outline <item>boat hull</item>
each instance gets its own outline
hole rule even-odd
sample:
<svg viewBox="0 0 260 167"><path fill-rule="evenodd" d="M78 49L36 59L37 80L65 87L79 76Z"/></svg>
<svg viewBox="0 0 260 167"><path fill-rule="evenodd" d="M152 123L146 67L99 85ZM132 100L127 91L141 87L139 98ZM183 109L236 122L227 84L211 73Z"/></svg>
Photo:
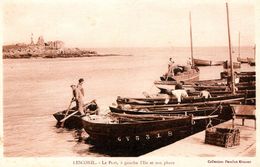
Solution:
<svg viewBox="0 0 260 167"><path fill-rule="evenodd" d="M248 63L248 59L246 58L237 57L237 61L241 63Z"/></svg>
<svg viewBox="0 0 260 167"><path fill-rule="evenodd" d="M194 60L194 64L197 66L216 66L223 65L224 61L214 61L208 60L196 59L192 59Z"/></svg>
<svg viewBox="0 0 260 167"><path fill-rule="evenodd" d="M80 115L78 112L77 114L72 116L65 121L64 123L64 127L68 129L79 129L83 128L83 125L81 120ZM56 113L52 115L56 118L57 121L58 119L56 126L59 127L61 126L61 122L58 122L63 119L65 115L62 113Z"/></svg>
<svg viewBox="0 0 260 167"><path fill-rule="evenodd" d="M134 115L147 115L151 114L158 115L168 115L166 116L175 115L186 115L201 116L205 116L210 115L214 110L214 114L219 114L217 111L217 106L209 107L200 107L202 108L197 107L197 109L194 109L180 110L169 107L167 112L167 108L161 109L155 109L157 110L149 109L144 110L140 109L141 110L122 109L117 107L111 107L110 105L110 111L113 113L129 114Z"/></svg>
<svg viewBox="0 0 260 167"><path fill-rule="evenodd" d="M240 72L236 73L236 76L239 77L239 81L240 83L243 82L248 82L248 83L256 81L256 72L254 71L250 71L252 72ZM227 71L223 71L225 72L221 72L220 75L221 79L227 79L229 75Z"/></svg>
<svg viewBox="0 0 260 167"><path fill-rule="evenodd" d="M175 97L163 98L128 98L118 97L117 102L117 104L123 106L128 105L132 108L140 107L138 108L144 108L148 106L152 107L161 106L159 107L164 107L171 106L169 107L177 106L186 105L184 106L195 105L199 105L208 103L212 104L216 103L216 104L225 102L230 104L231 103L246 103L252 100L255 100L255 95L256 97L255 91L247 91L244 93L232 95L228 95L213 97L206 99L202 97L189 97L183 98L181 104L176 104L178 103L176 98ZM165 102L167 99L167 105Z"/></svg>
<svg viewBox="0 0 260 167"><path fill-rule="evenodd" d="M249 66L250 65L251 66L255 66L255 59L253 58L247 58Z"/></svg>
<svg viewBox="0 0 260 167"><path fill-rule="evenodd" d="M169 81L182 82L186 82L197 81L199 80L199 76L200 72L198 68L196 67L195 67L181 73L178 73L175 75L171 73L169 76L165 75L164 75L160 77L161 81Z"/></svg>
<svg viewBox="0 0 260 167"><path fill-rule="evenodd" d="M74 115L73 115L67 119L64 123L64 127L70 129L82 129L83 127L82 121L80 117L80 112L78 112ZM66 115L67 110L64 110L53 114L54 117L57 121L56 127L60 127L61 123L60 121L65 118L65 113ZM96 104L93 104L89 105L89 104L85 104L83 107L85 111L86 111L90 114L96 114L98 107ZM71 114L76 111L76 107L72 107L67 114L67 116Z"/></svg>
<svg viewBox="0 0 260 167"><path fill-rule="evenodd" d="M223 68L226 69L231 68L230 65L231 64L227 61L226 60L223 64ZM239 62L233 62L233 68L241 68L241 63Z"/></svg>
<svg viewBox="0 0 260 167"><path fill-rule="evenodd" d="M191 117L183 117L178 119L162 120L152 121L148 122L144 121L143 122L123 123L97 123L93 121L83 118L83 125L85 130L89 135L89 142L95 146L112 147L134 148L143 147L152 147L157 146L178 140L187 136L191 134Z"/></svg>

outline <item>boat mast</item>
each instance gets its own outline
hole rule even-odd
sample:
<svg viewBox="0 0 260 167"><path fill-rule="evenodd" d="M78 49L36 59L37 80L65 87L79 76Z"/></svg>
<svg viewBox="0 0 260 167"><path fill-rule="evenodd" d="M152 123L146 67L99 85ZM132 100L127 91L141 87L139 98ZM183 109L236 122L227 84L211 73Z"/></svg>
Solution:
<svg viewBox="0 0 260 167"><path fill-rule="evenodd" d="M239 39L238 52L238 56L240 59L240 31L239 33Z"/></svg>
<svg viewBox="0 0 260 167"><path fill-rule="evenodd" d="M191 19L191 12L189 12L189 16L190 26L190 38L191 52L191 61L192 59L191 63L192 63L191 65L193 68L194 64L193 53L193 49L192 36L192 32Z"/></svg>
<svg viewBox="0 0 260 167"><path fill-rule="evenodd" d="M229 50L230 63L231 73L231 84L230 82L231 86L231 90L232 94L236 94L235 93L234 76L233 65L232 57L231 44L230 33L229 20L229 16L228 3L226 3L227 18L228 34Z"/></svg>

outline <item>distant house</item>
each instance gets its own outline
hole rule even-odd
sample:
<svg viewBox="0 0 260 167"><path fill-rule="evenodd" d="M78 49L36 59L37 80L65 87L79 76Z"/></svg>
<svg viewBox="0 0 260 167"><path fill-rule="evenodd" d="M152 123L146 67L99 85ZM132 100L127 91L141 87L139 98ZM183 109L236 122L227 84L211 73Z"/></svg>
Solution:
<svg viewBox="0 0 260 167"><path fill-rule="evenodd" d="M64 47L64 42L62 41L56 40L58 41L54 41L54 46L56 49L60 49Z"/></svg>
<svg viewBox="0 0 260 167"><path fill-rule="evenodd" d="M46 43L45 42L45 46L49 48L50 49L60 49L64 47L64 42L60 41L50 41Z"/></svg>

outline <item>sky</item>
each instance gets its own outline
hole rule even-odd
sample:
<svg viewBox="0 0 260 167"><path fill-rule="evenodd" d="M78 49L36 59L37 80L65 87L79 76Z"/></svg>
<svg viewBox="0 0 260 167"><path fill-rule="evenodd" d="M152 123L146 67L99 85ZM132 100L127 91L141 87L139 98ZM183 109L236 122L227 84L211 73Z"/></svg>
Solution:
<svg viewBox="0 0 260 167"><path fill-rule="evenodd" d="M45 41L63 40L66 47L166 47L186 47L190 46L189 21L189 12L191 12L192 20L192 25L193 43L194 47L199 46L228 46L227 16L225 2L228 2L230 23L231 41L233 46L238 45L238 35L240 31L240 46L253 46L255 42L255 1L251 0L219 0L217 1L203 0L192 1L184 0L97 0L25 0L4 0L3 5L3 44L12 44L21 42L30 43L31 33L33 33L35 43L39 36L43 36Z"/></svg>

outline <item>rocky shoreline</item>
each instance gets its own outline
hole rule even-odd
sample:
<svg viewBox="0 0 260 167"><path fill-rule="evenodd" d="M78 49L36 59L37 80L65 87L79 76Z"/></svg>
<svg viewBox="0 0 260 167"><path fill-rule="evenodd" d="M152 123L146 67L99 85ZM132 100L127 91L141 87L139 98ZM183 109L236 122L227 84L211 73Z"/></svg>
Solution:
<svg viewBox="0 0 260 167"><path fill-rule="evenodd" d="M39 58L63 58L82 57L95 57L114 56L132 56L130 55L110 54L100 54L95 51L87 50L88 49L70 48L64 48L60 49L37 46L19 45L15 44L17 45L9 45L3 46L3 59L20 59Z"/></svg>
<svg viewBox="0 0 260 167"><path fill-rule="evenodd" d="M45 41L43 37L44 36L39 36L37 42L35 43L33 38L33 34L31 34L31 40L30 44L20 43L18 43L10 45L4 45L2 49L3 53L3 59L18 59L39 58L61 58L82 57L86 57L117 56L129 56L131 55L110 54L100 54L95 51L90 50L88 49L70 48L64 47L64 42L59 40L49 41Z"/></svg>

